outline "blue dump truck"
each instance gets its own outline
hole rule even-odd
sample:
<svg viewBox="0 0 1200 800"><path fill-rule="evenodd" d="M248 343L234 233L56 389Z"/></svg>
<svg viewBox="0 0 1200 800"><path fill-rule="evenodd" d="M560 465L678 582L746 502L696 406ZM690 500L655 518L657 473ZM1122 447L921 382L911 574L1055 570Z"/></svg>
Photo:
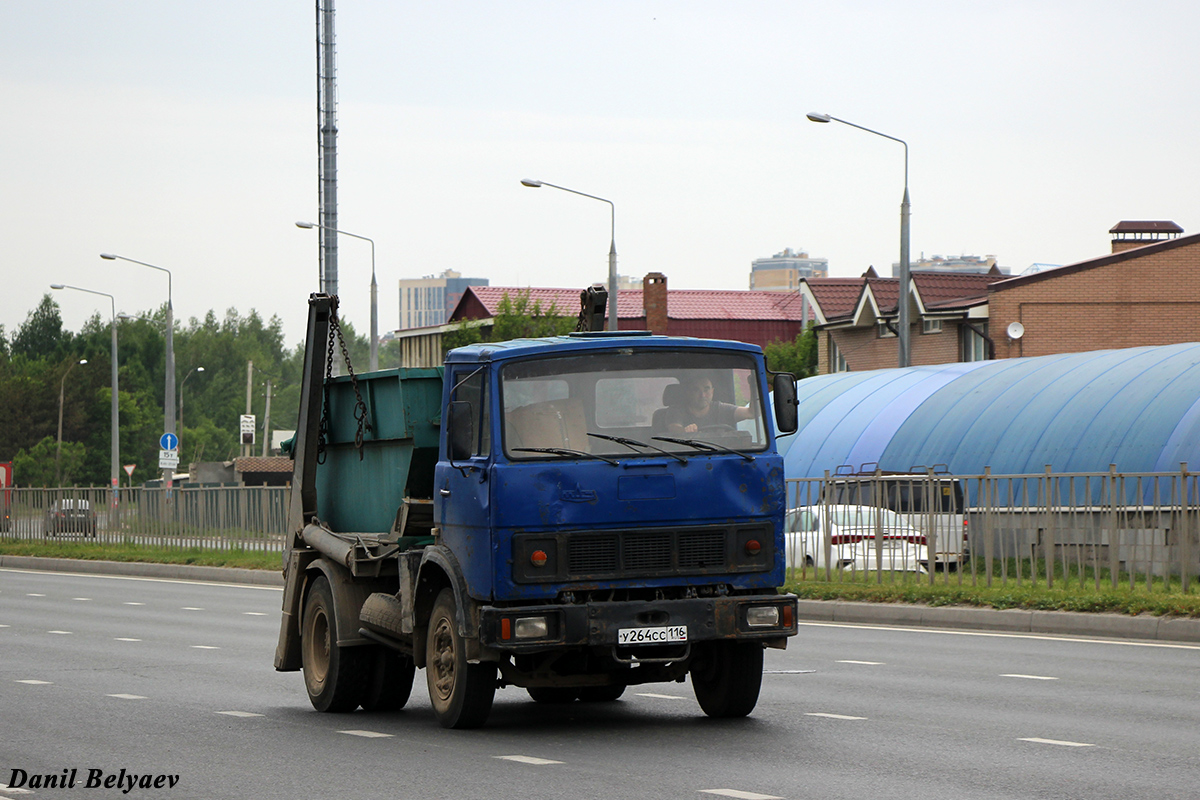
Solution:
<svg viewBox="0 0 1200 800"><path fill-rule="evenodd" d="M774 434L796 430L795 379L786 374L768 375L760 348L743 343L667 337L641 332L594 332L466 346L449 352L443 368L408 368L330 377L337 326L336 297L311 296L284 571L286 582L275 668L302 672L311 703L320 711L393 711L408 702L416 669L424 669L435 717L447 728L477 727L487 720L497 687L522 686L537 703L615 701L630 685L690 679L701 709L712 717L745 717L758 701L765 647L783 648L796 631L796 598L779 590L784 581L785 482Z"/></svg>

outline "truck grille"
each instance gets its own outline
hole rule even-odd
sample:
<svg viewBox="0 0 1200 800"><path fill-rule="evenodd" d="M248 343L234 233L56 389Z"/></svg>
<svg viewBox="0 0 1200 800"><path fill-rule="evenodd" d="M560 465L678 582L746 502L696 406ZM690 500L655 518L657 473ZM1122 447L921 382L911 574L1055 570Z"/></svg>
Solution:
<svg viewBox="0 0 1200 800"><path fill-rule="evenodd" d="M773 565L774 541L772 526L765 523L755 525L644 529L620 531L579 531L545 534L518 534L513 537L514 579L518 582L544 582L661 576L697 575L768 570ZM530 567L530 554L538 550L554 554L543 567ZM745 552L745 543L751 537L760 542L762 550L749 557Z"/></svg>

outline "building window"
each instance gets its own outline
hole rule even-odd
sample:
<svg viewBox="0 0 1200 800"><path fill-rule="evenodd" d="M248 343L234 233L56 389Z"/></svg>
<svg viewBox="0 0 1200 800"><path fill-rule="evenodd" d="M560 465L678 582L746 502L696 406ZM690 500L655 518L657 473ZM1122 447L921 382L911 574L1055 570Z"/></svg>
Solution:
<svg viewBox="0 0 1200 800"><path fill-rule="evenodd" d="M932 334L941 333L943 329L943 324L941 319L922 319L922 334Z"/></svg>
<svg viewBox="0 0 1200 800"><path fill-rule="evenodd" d="M830 336L830 349L831 371L835 373L850 371L845 357L838 347L835 341Z"/></svg>
<svg viewBox="0 0 1200 800"><path fill-rule="evenodd" d="M879 321L877 324L877 338L894 338L896 335L891 328L888 327L888 323L885 321Z"/></svg>
<svg viewBox="0 0 1200 800"><path fill-rule="evenodd" d="M973 329L964 324L960 326L963 362L971 362L987 360L989 356L988 341ZM979 322L974 326L987 335L987 322Z"/></svg>

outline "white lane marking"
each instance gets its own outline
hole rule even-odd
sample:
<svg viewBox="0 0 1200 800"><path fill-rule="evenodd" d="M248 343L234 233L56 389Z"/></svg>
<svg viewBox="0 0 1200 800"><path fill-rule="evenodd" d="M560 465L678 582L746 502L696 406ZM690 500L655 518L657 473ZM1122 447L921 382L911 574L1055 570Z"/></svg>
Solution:
<svg viewBox="0 0 1200 800"><path fill-rule="evenodd" d="M9 572L42 576L95 578L100 579L172 583L209 587L216 586L282 592L284 586L266 586L258 584L242 584L230 582L201 581L182 579L156 578L133 576L118 576L93 573L52 572L14 568L0 568L0 572Z"/></svg>
<svg viewBox="0 0 1200 800"><path fill-rule="evenodd" d="M45 594L37 593L27 593L26 596L31 597L43 597L47 596Z"/></svg>
<svg viewBox="0 0 1200 800"><path fill-rule="evenodd" d="M365 730L341 730L338 733L366 738L393 738L392 734L378 732Z"/></svg>
<svg viewBox="0 0 1200 800"><path fill-rule="evenodd" d="M16 680L15 682L23 684L32 685L51 685L52 682L34 679L24 679L20 680Z"/></svg>
<svg viewBox="0 0 1200 800"><path fill-rule="evenodd" d="M195 607L182 607L181 610L192 611L201 611L205 610L203 608Z"/></svg>
<svg viewBox="0 0 1200 800"><path fill-rule="evenodd" d="M885 662L864 661L854 660L839 660L835 663L840 663L858 665L884 665Z"/></svg>
<svg viewBox="0 0 1200 800"><path fill-rule="evenodd" d="M249 612L243 612L244 615L261 616L267 616L266 612L247 611Z"/></svg>
<svg viewBox="0 0 1200 800"><path fill-rule="evenodd" d="M0 624L0 628L6 628L11 627L7 624Z"/></svg>
<svg viewBox="0 0 1200 800"><path fill-rule="evenodd" d="M71 635L72 633L71 631L57 630L51 630L46 633L61 635Z"/></svg>
<svg viewBox="0 0 1200 800"><path fill-rule="evenodd" d="M686 699L686 697L654 693L636 693L637 696L660 699L668 699L677 700Z"/></svg>
<svg viewBox="0 0 1200 800"><path fill-rule="evenodd" d="M117 641L134 642L141 642L142 640L138 638L120 637L116 637L113 639Z"/></svg>
<svg viewBox="0 0 1200 800"><path fill-rule="evenodd" d="M811 712L804 715L809 716L843 720L865 720L868 719L864 717L843 715L830 713Z"/></svg>
<svg viewBox="0 0 1200 800"><path fill-rule="evenodd" d="M1061 746L1072 747L1091 747L1095 744L1041 738L1037 737L1030 737L1028 738L1019 738L1018 741L1025 741L1035 743Z"/></svg>
<svg viewBox="0 0 1200 800"><path fill-rule="evenodd" d="M777 670L773 669L764 669L762 674L811 674L816 672L816 670L810 669L781 669Z"/></svg>
<svg viewBox="0 0 1200 800"><path fill-rule="evenodd" d="M144 606L145 604L146 603L138 602L126 602L123 604L133 606Z"/></svg>
<svg viewBox="0 0 1200 800"><path fill-rule="evenodd" d="M91 601L92 599L93 598L81 597L76 597L72 599L78 601Z"/></svg>
<svg viewBox="0 0 1200 800"><path fill-rule="evenodd" d="M518 755L509 755L505 756L493 756L497 759L504 760L533 765L544 765L561 764L565 762L528 756Z"/></svg>
<svg viewBox="0 0 1200 800"><path fill-rule="evenodd" d="M215 650L221 648L218 646L196 645L192 645L191 648L196 649Z"/></svg>
<svg viewBox="0 0 1200 800"><path fill-rule="evenodd" d="M1058 680L1057 677L1022 674L1001 674L1000 677L1026 679L1048 681Z"/></svg>
<svg viewBox="0 0 1200 800"><path fill-rule="evenodd" d="M233 710L229 711L219 711L218 714L241 718L263 717L265 715L258 713Z"/></svg>
<svg viewBox="0 0 1200 800"><path fill-rule="evenodd" d="M118 699L135 700L148 699L144 696L135 695L131 694L118 693L116 694L110 694L106 695L106 696Z"/></svg>
<svg viewBox="0 0 1200 800"><path fill-rule="evenodd" d="M751 792L733 789L708 789L706 790L698 790L702 793L734 798L741 800L783 800L782 797Z"/></svg>
<svg viewBox="0 0 1200 800"><path fill-rule="evenodd" d="M1192 650L1200 650L1200 645L1133 640L1127 641L1092 638L1035 634L1009 633L978 631L874 625L846 623L808 622L797 622L801 626L840 628L963 636L972 636L990 638L1006 638L1079 643L1080 644L1098 644L1139 647Z"/></svg>
<svg viewBox="0 0 1200 800"><path fill-rule="evenodd" d="M33 791L21 788L10 787L4 784L0 784L0 790L8 794L32 794Z"/></svg>

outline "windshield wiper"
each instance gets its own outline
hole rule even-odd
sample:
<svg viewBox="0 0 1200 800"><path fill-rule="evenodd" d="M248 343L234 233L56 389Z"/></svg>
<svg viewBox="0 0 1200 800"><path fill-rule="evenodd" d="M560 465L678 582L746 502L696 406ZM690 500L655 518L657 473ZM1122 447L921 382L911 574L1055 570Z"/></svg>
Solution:
<svg viewBox="0 0 1200 800"><path fill-rule="evenodd" d="M600 455L578 450L563 448L541 447L516 447L511 449L515 452L524 452L547 453L559 455L566 455L579 456L601 460L614 466L621 466L618 461Z"/></svg>
<svg viewBox="0 0 1200 800"><path fill-rule="evenodd" d="M631 449L644 448L653 450L675 459L684 465L688 464L687 459L679 455L653 445L629 438L588 432L588 435L597 438L614 442L625 446Z"/></svg>
<svg viewBox="0 0 1200 800"><path fill-rule="evenodd" d="M753 456L725 446L706 441L691 439L687 439L663 436L653 436L652 439L690 446L696 449L708 452L724 452L737 455L748 461L755 461Z"/></svg>

